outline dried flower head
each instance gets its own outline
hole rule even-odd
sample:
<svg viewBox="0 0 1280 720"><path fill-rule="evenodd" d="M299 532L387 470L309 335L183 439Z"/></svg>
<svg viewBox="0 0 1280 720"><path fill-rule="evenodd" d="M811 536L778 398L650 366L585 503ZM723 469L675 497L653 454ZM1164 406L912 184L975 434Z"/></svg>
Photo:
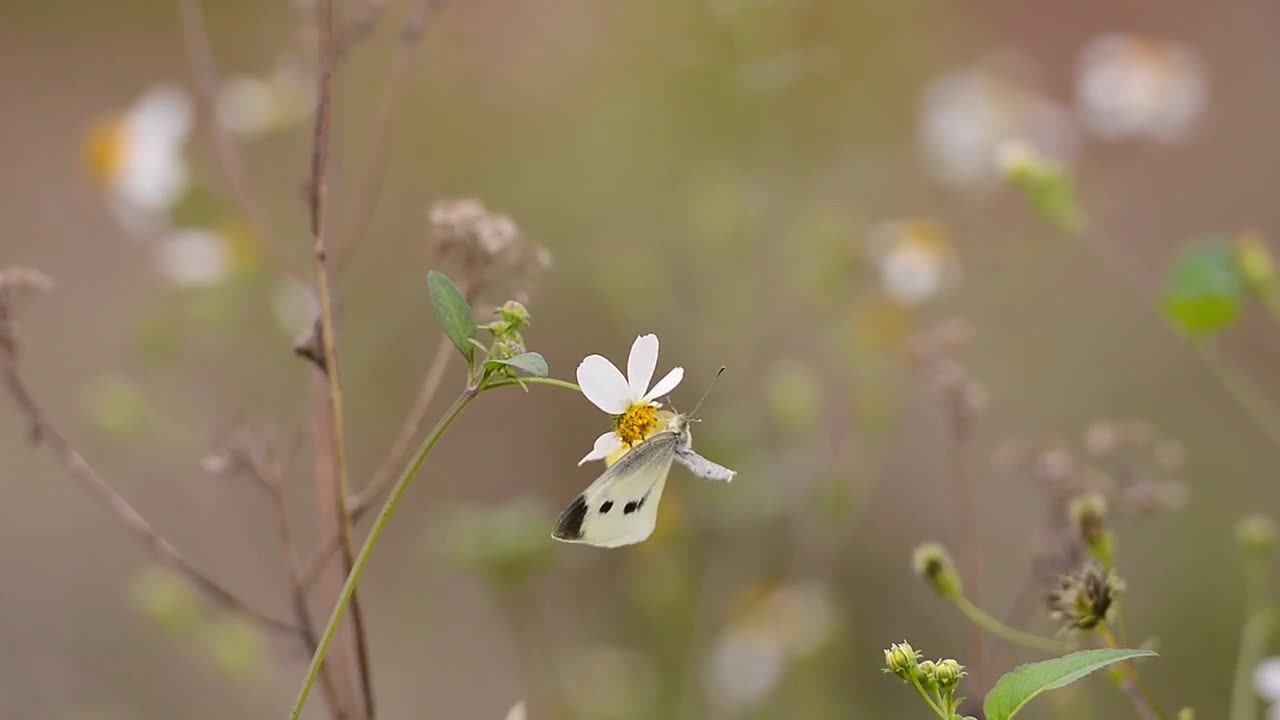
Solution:
<svg viewBox="0 0 1280 720"><path fill-rule="evenodd" d="M927 543L917 547L913 555L913 568L917 575L928 581L935 591L947 598L955 598L962 593L962 582L956 571L951 557L945 547L939 544Z"/></svg>
<svg viewBox="0 0 1280 720"><path fill-rule="evenodd" d="M1106 621L1108 612L1123 589L1123 583L1112 571L1108 571L1095 564L1089 564L1078 572L1069 574L1060 578L1058 587L1051 592L1048 601L1051 617L1063 623L1069 628L1087 630L1095 628L1098 624Z"/></svg>
<svg viewBox="0 0 1280 720"><path fill-rule="evenodd" d="M500 285L508 285L515 296L522 299L527 296L526 282L535 273L550 266L551 256L546 249L526 239L515 222L508 216L490 211L476 199L466 198L436 203L429 211L430 238L429 251L432 256L453 258L462 265L461 283L465 294L472 295Z"/></svg>

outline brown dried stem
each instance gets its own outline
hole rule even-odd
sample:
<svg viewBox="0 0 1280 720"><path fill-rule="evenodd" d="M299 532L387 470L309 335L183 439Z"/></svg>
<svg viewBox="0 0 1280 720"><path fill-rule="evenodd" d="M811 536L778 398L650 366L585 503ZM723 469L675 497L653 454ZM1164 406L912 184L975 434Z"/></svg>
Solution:
<svg viewBox="0 0 1280 720"><path fill-rule="evenodd" d="M303 274L296 269L279 237L274 234L255 195L248 187L238 146L218 117L217 105L220 83L204 16L199 0L180 0L179 5L183 34L199 111L213 147L216 160L228 190L243 216L279 270L299 280L303 279Z"/></svg>
<svg viewBox="0 0 1280 720"><path fill-rule="evenodd" d="M348 574L355 562L351 536L352 522L347 505L348 483L343 400L335 342L335 326L327 251L326 200L328 185L327 171L331 130L334 63L334 23L333 0L323 0L317 5L319 36L319 70L317 80L317 101L313 133L310 177L308 182L310 225L320 314L321 342L324 358L323 370L327 381L327 399L336 473L335 494L336 521L344 570ZM356 657L366 718L374 718L374 702L365 625L358 595L352 595L350 604L355 640Z"/></svg>
<svg viewBox="0 0 1280 720"><path fill-rule="evenodd" d="M344 266L352 250L362 242L372 223L388 169L392 128L402 102L416 51L421 44L431 18L443 3L443 0L421 0L407 17L401 30L400 41L379 105L373 131L373 143L367 173L361 186L363 190L354 215L354 225L346 235L344 241L335 244L334 259L337 268Z"/></svg>
<svg viewBox="0 0 1280 720"><path fill-rule="evenodd" d="M197 568L181 554L173 544L156 530L135 507L131 504L76 450L63 433L49 418L20 373L10 309L0 302L0 334L9 340L0 344L0 372L17 409L29 425L31 441L43 444L68 473L97 501L115 516L135 540L162 563L179 572L220 606L229 611L237 613L273 631L294 635L301 633L298 626L250 606L235 593Z"/></svg>

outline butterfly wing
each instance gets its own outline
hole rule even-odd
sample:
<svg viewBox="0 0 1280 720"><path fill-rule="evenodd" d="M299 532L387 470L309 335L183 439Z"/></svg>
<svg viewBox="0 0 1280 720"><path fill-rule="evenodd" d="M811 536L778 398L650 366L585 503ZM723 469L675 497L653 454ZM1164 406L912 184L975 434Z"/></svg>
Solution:
<svg viewBox="0 0 1280 720"><path fill-rule="evenodd" d="M623 456L611 466L563 511L552 534L555 539L567 542L583 543L603 547L615 547L640 542L649 537L655 527L658 506L675 453L676 433L664 432L653 436Z"/></svg>

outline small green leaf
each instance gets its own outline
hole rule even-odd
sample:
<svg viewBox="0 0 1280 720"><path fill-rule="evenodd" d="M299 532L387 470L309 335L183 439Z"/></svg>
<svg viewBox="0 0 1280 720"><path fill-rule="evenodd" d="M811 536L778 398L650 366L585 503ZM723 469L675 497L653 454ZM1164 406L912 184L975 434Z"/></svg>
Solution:
<svg viewBox="0 0 1280 720"><path fill-rule="evenodd" d="M1247 293L1247 284L1232 248L1222 240L1213 240L1193 245L1183 250L1174 261L1169 272L1164 302L1164 311L1169 320L1180 330L1192 337L1202 337L1229 327L1236 319Z"/></svg>
<svg viewBox="0 0 1280 720"><path fill-rule="evenodd" d="M427 281L432 302L445 332L458 350L468 362L472 360L474 349L470 342L475 334L475 325L469 305L452 281L445 274L435 271L429 271Z"/></svg>
<svg viewBox="0 0 1280 720"><path fill-rule="evenodd" d="M984 714L987 720L1007 720L1015 715L1029 701L1044 691L1063 687L1095 671L1112 664L1139 657L1156 656L1154 652L1147 650L1117 649L1097 649L1077 652L1058 658L1021 666L1001 677L986 697L984 703Z"/></svg>
<svg viewBox="0 0 1280 720"><path fill-rule="evenodd" d="M539 353L533 352L526 352L506 359L490 359L489 363L509 366L530 375L537 377L547 377L549 370L547 363Z"/></svg>

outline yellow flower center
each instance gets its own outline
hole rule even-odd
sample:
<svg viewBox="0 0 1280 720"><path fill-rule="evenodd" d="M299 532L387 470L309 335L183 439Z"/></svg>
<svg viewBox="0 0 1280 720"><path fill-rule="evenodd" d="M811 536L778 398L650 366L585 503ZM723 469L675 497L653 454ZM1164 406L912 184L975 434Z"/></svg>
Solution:
<svg viewBox="0 0 1280 720"><path fill-rule="evenodd" d="M622 415L618 416L615 422L615 432L627 447L634 447L644 440L658 429L658 409L649 403L638 403L629 407Z"/></svg>
<svg viewBox="0 0 1280 720"><path fill-rule="evenodd" d="M86 158L90 172L94 179L104 184L108 184L116 178L123 163L125 152L125 135L124 123L121 118L116 117L98 121L89 131L85 146Z"/></svg>

